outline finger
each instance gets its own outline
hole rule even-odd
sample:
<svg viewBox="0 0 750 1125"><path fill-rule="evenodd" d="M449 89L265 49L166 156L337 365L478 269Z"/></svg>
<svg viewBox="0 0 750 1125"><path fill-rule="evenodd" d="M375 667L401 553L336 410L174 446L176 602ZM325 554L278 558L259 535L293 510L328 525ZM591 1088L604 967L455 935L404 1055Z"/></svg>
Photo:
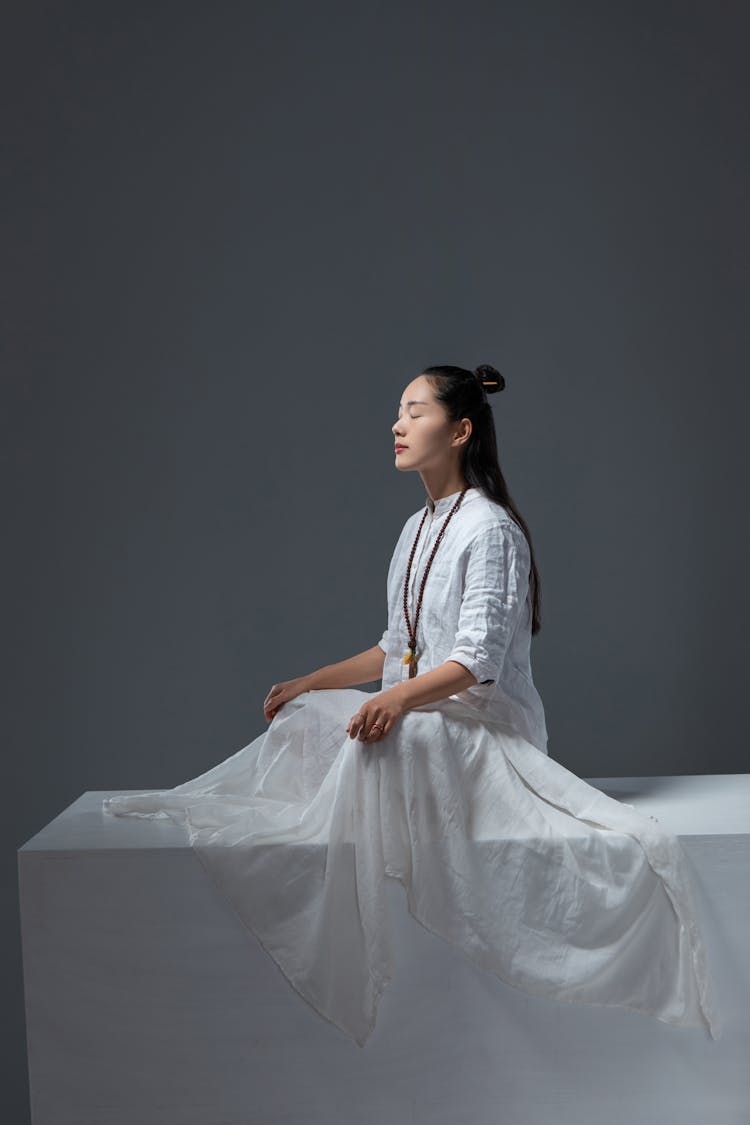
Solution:
<svg viewBox="0 0 750 1125"><path fill-rule="evenodd" d="M363 717L360 715L354 715L350 721L348 729L349 729L350 738L356 738L363 722Z"/></svg>
<svg viewBox="0 0 750 1125"><path fill-rule="evenodd" d="M372 728L374 724L379 722L379 721L376 715L367 715L363 727L362 735L363 741L369 740L371 736ZM374 733L373 738L377 736L378 730L376 729Z"/></svg>

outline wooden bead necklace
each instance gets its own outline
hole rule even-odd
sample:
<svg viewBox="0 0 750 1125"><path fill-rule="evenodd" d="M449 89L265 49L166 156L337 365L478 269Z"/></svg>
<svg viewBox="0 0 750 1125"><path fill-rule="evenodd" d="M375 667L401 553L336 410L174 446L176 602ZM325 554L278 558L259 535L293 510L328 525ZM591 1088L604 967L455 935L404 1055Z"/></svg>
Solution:
<svg viewBox="0 0 750 1125"><path fill-rule="evenodd" d="M469 486L466 486L461 492L449 513L438 535L429 557L421 583L418 597L413 630L410 622L407 603L409 579L413 560L423 527L430 508L426 507L413 544L408 561L404 586L403 604L409 642L409 650L405 655L402 663L409 666L409 678L414 678L417 674L416 638L423 593L432 562L443 535L452 517L459 507Z"/></svg>

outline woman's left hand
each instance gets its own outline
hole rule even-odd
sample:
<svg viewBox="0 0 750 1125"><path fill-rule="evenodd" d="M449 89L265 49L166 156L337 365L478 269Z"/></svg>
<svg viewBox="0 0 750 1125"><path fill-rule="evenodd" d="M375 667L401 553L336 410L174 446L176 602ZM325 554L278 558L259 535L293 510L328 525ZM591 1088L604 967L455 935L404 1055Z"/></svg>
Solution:
<svg viewBox="0 0 750 1125"><path fill-rule="evenodd" d="M377 741L390 731L406 709L400 695L396 689L392 688L374 696L365 703L352 718L346 728L351 738L372 743Z"/></svg>

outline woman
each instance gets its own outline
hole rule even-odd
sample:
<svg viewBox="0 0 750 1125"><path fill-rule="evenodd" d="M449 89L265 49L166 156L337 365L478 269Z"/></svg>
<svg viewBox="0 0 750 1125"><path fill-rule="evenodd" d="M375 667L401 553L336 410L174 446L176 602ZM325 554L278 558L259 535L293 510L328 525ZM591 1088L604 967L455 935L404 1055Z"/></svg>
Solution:
<svg viewBox="0 0 750 1125"><path fill-rule="evenodd" d="M385 889L387 876L402 882L412 916L508 984L553 999L624 1007L676 1025L703 1027L718 1039L719 1023L680 842L632 807L610 798L549 758L543 706L531 675L530 640L540 627L538 575L528 528L512 502L498 463L493 415L486 395L504 389L504 377L488 365L471 370L431 366L406 386L393 429L397 469L419 472L427 492L425 506L405 520L388 572L388 623L379 644L347 660L273 686L263 705L269 730L210 771L169 791L111 797L103 807L116 815L169 817L187 825L192 845L214 881L299 994L362 1047L374 1028L377 1004L392 971ZM381 678L382 691L370 694L355 687Z"/></svg>

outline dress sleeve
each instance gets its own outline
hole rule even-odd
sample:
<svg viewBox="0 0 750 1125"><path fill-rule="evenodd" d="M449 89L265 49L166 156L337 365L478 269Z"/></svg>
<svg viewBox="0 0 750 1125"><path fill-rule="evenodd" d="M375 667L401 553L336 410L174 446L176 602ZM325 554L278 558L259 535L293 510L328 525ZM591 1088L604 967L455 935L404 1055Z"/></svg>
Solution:
<svg viewBox="0 0 750 1125"><path fill-rule="evenodd" d="M526 537L517 524L495 523L479 531L470 545L457 631L452 649L446 659L459 662L474 675L478 683L495 683L500 675L509 642L525 603L529 585L530 553Z"/></svg>
<svg viewBox="0 0 750 1125"><path fill-rule="evenodd" d="M378 642L378 644L386 654L388 650L389 632L389 627L386 628L381 638Z"/></svg>

